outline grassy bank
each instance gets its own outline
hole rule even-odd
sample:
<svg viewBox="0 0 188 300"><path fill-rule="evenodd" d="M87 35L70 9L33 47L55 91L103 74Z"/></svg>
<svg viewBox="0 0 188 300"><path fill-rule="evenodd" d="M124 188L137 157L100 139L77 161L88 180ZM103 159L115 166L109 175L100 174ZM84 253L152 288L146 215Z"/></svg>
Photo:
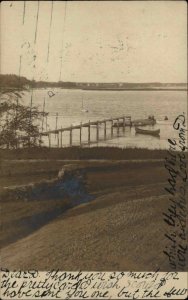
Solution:
<svg viewBox="0 0 188 300"><path fill-rule="evenodd" d="M79 159L83 160L92 159L108 159L113 160L111 159L117 160L116 159L120 160L139 159L164 159L166 155L167 151L165 150L153 150L137 148L127 148L121 149L123 148L109 147L83 147L85 148L75 146L74 147L58 148L44 148L46 147L37 148L9 150L5 150L1 149L0 154L1 159Z"/></svg>
<svg viewBox="0 0 188 300"><path fill-rule="evenodd" d="M154 179L158 182L165 173L162 161L140 161L136 162L126 161L76 161L68 164L61 161L51 161L47 163L44 161L32 161L28 164L27 161L12 160L4 161L4 170L12 169L12 174L5 175L1 178L0 195L0 200L2 212L2 232L0 242L3 247L18 240L19 239L30 234L34 231L43 226L63 213L69 208L94 198L99 194L111 191L120 190L122 187L139 185L147 183L153 183ZM58 171L63 168L62 177L58 177ZM47 168L52 178L48 180ZM157 176L160 172L161 176Z"/></svg>
<svg viewBox="0 0 188 300"><path fill-rule="evenodd" d="M168 208L168 196L164 189L169 175L164 166L164 160L168 151L162 150L103 148L84 148L74 147L60 149L37 148L37 149L0 150L1 160L0 192L2 215L2 230L0 241L2 248L2 266L17 269L34 269L45 270L58 268L64 270L74 270L78 269L91 270L133 270L137 271L150 270L154 271L159 267L163 270L168 270L168 263L163 254L163 250L166 245L164 234L167 230L162 215ZM67 171L59 179L58 172L63 168Z"/></svg>
<svg viewBox="0 0 188 300"><path fill-rule="evenodd" d="M94 147L88 148L72 147L57 149L59 148L35 148L11 150L0 150L0 186L21 185L38 182L42 180L50 180L56 177L60 169L66 164L81 164L91 162L96 160L101 163L105 161L119 161L123 163L124 160L127 163L133 161L148 161L149 165L153 161L159 162L159 160L163 161L168 155L167 150L153 150L134 148L130 148L124 149L112 147Z"/></svg>
<svg viewBox="0 0 188 300"><path fill-rule="evenodd" d="M56 198L48 192L37 198L23 198L15 199L14 194L9 195L9 201L2 201L3 232L1 236L2 250L2 266L12 268L47 270L53 268L58 268L64 270L74 270L78 269L91 270L151 270L155 271L158 266L163 269L168 267L162 251L165 246L164 232L166 232L162 216L168 203L164 188L167 181L167 174L162 161L114 162L88 162L84 161L80 167L85 169L84 179L85 195L92 196L92 201L84 201L84 196L80 189L80 185L76 185L72 181L74 173L67 177L68 190L64 188L64 195L60 192ZM57 181L54 181L54 191L58 192ZM76 188L73 193L72 187Z"/></svg>
<svg viewBox="0 0 188 300"><path fill-rule="evenodd" d="M19 185L0 187L0 201L2 213L0 243L2 247L14 242L21 238L28 235L39 228L57 217L68 209L81 201L86 201L91 198L87 193L84 182L84 179L81 173L73 168L71 170L68 165L68 170L64 171L62 177L54 176L54 179L48 180L40 180L37 182L30 181L24 185Z"/></svg>

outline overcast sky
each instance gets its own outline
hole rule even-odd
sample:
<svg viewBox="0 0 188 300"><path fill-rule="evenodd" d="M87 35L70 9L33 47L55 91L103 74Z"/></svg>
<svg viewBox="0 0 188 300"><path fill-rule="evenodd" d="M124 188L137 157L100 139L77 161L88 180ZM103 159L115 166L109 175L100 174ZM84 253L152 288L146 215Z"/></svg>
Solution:
<svg viewBox="0 0 188 300"><path fill-rule="evenodd" d="M65 1L53 2L52 19L51 17L52 1L41 1L38 9L38 1L25 1L25 8L24 1L4 1L1 5L1 73L6 74L13 73L18 75L20 57L21 55L21 75L38 80L58 81L60 79L64 81L126 82L186 82L187 70L187 37L186 2L182 1L82 1L68 1L65 6ZM35 40L35 31L37 27L36 42ZM22 17L25 9L25 18ZM37 20L37 10L38 12L38 23Z"/></svg>

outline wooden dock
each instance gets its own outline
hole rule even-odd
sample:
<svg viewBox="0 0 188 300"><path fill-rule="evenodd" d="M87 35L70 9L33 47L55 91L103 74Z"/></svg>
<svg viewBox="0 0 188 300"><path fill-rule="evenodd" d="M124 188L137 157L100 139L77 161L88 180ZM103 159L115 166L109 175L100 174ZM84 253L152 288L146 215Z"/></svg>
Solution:
<svg viewBox="0 0 188 300"><path fill-rule="evenodd" d="M56 147L63 147L63 133L65 132L69 132L69 146L72 146L73 142L73 130L79 130L79 141L81 146L83 144L82 137L83 132L83 128L87 128L88 130L87 138L87 142L83 142L89 144L91 143L91 130L96 130L96 140L92 142L98 142L99 138L105 140L107 139L107 124L110 125L108 128L110 127L110 137L112 138L114 135L114 131L119 135L120 126L124 131L126 126L131 126L132 122L131 121L131 116L120 116L122 117L110 118L101 120L93 121L89 121L85 123L81 123L77 125L71 125L67 127L62 127L57 129L46 131L40 132L40 135L41 141L44 136L48 137L48 144L51 149L52 145L52 135L55 135L57 143ZM99 136L99 130L102 124L103 126L103 137ZM20 140L28 139L28 137L20 137ZM31 138L36 136L30 136L30 138ZM115 128L114 126L115 123Z"/></svg>

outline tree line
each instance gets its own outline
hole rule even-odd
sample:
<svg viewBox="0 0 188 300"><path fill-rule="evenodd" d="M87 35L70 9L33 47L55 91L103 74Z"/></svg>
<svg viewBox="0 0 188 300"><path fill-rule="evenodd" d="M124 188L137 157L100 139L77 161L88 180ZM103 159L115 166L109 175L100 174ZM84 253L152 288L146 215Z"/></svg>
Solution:
<svg viewBox="0 0 188 300"><path fill-rule="evenodd" d="M50 87L55 88L53 87L68 88L76 88L76 86L77 86L75 82L61 82L63 81L55 82L50 82L42 81L30 80L25 77L21 76L18 76L14 74L0 74L0 85L1 89L12 88L18 89L31 88L45 88Z"/></svg>

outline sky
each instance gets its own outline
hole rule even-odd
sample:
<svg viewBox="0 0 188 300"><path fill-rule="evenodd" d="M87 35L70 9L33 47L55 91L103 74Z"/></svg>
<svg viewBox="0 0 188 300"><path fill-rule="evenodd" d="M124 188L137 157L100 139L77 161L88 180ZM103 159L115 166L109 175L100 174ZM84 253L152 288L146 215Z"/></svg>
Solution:
<svg viewBox="0 0 188 300"><path fill-rule="evenodd" d="M102 82L187 82L187 9L185 1L66 1L12 1L2 1L1 6L1 74L19 74L30 79L52 81Z"/></svg>

